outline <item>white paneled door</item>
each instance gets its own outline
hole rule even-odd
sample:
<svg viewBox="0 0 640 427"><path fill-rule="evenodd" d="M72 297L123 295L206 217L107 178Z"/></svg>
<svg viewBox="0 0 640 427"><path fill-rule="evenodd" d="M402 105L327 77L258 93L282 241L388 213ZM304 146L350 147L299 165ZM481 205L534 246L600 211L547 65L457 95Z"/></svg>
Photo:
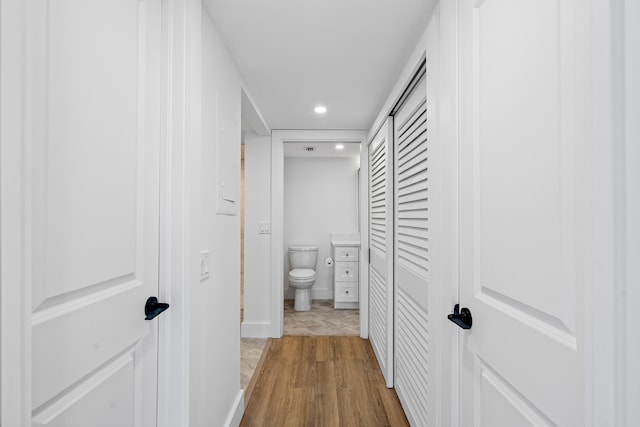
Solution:
<svg viewBox="0 0 640 427"><path fill-rule="evenodd" d="M369 240L370 244L369 287L369 338L385 378L387 387L393 387L393 237L390 232L393 228L393 183L392 176L393 166L392 161L393 119L389 117L374 138L369 147Z"/></svg>
<svg viewBox="0 0 640 427"><path fill-rule="evenodd" d="M29 139L26 148L27 263L32 294L31 339L31 399L33 426L110 426L156 426L158 320L145 321L144 302L158 291L159 173L161 36L161 0L30 0L25 27L29 32L26 60L28 78L25 98Z"/></svg>
<svg viewBox="0 0 640 427"><path fill-rule="evenodd" d="M587 257L588 237L585 222L585 160L587 155L579 132L586 124L580 120L580 90L586 72L577 65L586 41L578 36L582 24L577 2L550 0L462 0L460 4L460 213L460 304L471 311L473 326L469 331L461 331L461 426L585 426L585 388L584 289L589 278Z"/></svg>
<svg viewBox="0 0 640 427"><path fill-rule="evenodd" d="M394 229L395 335L395 387L411 425L428 426L434 415L431 410L434 388L433 373L431 356L428 350L432 342L430 325L429 252L430 241L429 228L429 175L426 94L426 76L424 65L413 82L411 92L394 115Z"/></svg>

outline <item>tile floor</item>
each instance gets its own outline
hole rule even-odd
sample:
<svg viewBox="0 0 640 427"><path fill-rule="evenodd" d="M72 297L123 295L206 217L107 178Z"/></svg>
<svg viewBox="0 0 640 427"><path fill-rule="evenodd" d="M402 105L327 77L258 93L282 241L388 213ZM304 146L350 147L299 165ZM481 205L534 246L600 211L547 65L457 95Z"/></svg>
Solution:
<svg viewBox="0 0 640 427"><path fill-rule="evenodd" d="M306 312L296 312L293 308L293 300L284 300L284 335L310 335L315 336L328 335L332 336L359 335L359 310L334 310L333 301L321 300L313 301L311 310ZM249 383L259 361L267 339L253 338L241 338L241 389L245 389Z"/></svg>
<svg viewBox="0 0 640 427"><path fill-rule="evenodd" d="M266 338L241 338L241 389L246 389L249 383L259 361L267 340Z"/></svg>
<svg viewBox="0 0 640 427"><path fill-rule="evenodd" d="M359 310L334 310L332 300L316 300L312 302L312 310L304 312L296 312L293 308L294 300L285 300L284 305L284 335L307 335L320 336L327 335L332 336L359 335Z"/></svg>

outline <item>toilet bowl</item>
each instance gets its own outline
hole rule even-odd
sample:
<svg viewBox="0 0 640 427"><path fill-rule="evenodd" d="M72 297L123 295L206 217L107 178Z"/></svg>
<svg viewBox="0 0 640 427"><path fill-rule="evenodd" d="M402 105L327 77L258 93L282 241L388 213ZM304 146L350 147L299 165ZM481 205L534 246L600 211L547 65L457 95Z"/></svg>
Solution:
<svg viewBox="0 0 640 427"><path fill-rule="evenodd" d="M310 289L313 285L315 283L316 275L315 271L311 269L294 269L289 272L289 285L295 289L295 293L294 310L299 311L307 311L311 309L311 302Z"/></svg>
<svg viewBox="0 0 640 427"><path fill-rule="evenodd" d="M317 251L319 249L315 246L290 246L288 251L290 270L288 276L289 286L295 289L294 304L294 310L299 311L309 311L311 308L311 288L315 282L316 276L315 268L317 261Z"/></svg>

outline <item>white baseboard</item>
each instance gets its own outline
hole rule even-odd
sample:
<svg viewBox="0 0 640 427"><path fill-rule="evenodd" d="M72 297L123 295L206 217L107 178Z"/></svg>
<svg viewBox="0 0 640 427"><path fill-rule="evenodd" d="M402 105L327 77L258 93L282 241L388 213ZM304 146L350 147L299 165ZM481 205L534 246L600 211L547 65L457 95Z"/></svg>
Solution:
<svg viewBox="0 0 640 427"><path fill-rule="evenodd" d="M334 294L333 289L316 289L311 288L311 298L314 300L334 300ZM295 290L289 288L284 291L284 299L294 299Z"/></svg>
<svg viewBox="0 0 640 427"><path fill-rule="evenodd" d="M333 289L322 289L314 290L312 289L311 295L313 300L317 299L320 300L333 300L334 298L334 294Z"/></svg>
<svg viewBox="0 0 640 427"><path fill-rule="evenodd" d="M239 427L241 421L244 414L244 390L240 390L235 400L232 408L229 414L225 423L225 427Z"/></svg>
<svg viewBox="0 0 640 427"><path fill-rule="evenodd" d="M271 334L272 326L271 322L242 322L241 327L241 338L268 338L272 336Z"/></svg>
<svg viewBox="0 0 640 427"><path fill-rule="evenodd" d="M337 309L359 309L359 302L334 302L334 308Z"/></svg>

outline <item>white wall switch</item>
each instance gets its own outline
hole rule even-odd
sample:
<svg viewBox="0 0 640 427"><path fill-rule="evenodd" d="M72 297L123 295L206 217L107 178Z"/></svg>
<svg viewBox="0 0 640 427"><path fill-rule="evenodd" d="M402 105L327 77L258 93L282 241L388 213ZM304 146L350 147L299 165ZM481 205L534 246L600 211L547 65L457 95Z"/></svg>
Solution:
<svg viewBox="0 0 640 427"><path fill-rule="evenodd" d="M270 234L270 222L266 221L261 221L257 224L259 224L259 234Z"/></svg>
<svg viewBox="0 0 640 427"><path fill-rule="evenodd" d="M210 276L210 251L206 250L204 250L200 252L201 258L200 276L200 280L203 281L209 278Z"/></svg>

